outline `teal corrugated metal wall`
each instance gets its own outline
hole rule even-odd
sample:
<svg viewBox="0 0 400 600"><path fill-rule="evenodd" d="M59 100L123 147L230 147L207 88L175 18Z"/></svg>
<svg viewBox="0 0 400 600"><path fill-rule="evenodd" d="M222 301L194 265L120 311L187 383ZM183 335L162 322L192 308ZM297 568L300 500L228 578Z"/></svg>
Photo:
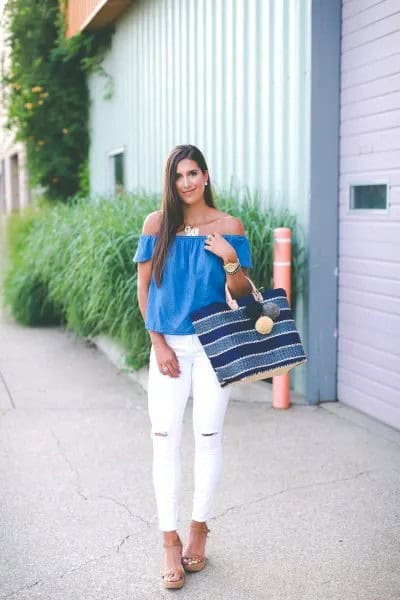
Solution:
<svg viewBox="0 0 400 600"><path fill-rule="evenodd" d="M264 191L302 213L306 204L308 182L309 86L310 0L150 0L136 3L118 22L112 45L103 66L112 79L113 97L104 100L107 80L97 75L90 78L91 102L91 185L93 194L110 192L108 153L116 148L125 147L126 185L131 190L140 187L154 192L161 189L163 163L170 148L179 143L194 143L203 150L208 161L213 182L221 186L229 185L232 175L238 183Z"/></svg>

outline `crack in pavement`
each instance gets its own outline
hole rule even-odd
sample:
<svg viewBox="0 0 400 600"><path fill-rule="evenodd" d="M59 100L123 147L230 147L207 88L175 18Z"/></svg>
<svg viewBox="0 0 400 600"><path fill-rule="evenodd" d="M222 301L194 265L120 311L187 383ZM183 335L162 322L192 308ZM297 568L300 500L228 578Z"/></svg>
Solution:
<svg viewBox="0 0 400 600"><path fill-rule="evenodd" d="M63 578L64 576L80 570L89 564L92 563L96 562L104 558L110 557L111 555L109 552L108 554L104 554L98 557L97 557L87 560L81 564L77 566L67 570L62 573L54 578L53 577L53 581L55 579ZM111 549L113 548L108 548Z"/></svg>
<svg viewBox="0 0 400 600"><path fill-rule="evenodd" d="M120 501L110 496L98 495L93 497L94 499L99 498L100 498L112 501L126 510L130 516L146 524L147 528L148 527L152 526L150 522L140 515L133 513L129 508L129 507Z"/></svg>
<svg viewBox="0 0 400 600"><path fill-rule="evenodd" d="M0 369L0 379L2 382L9 398L11 405L14 409L16 408L11 392L8 386L5 378Z"/></svg>
<svg viewBox="0 0 400 600"><path fill-rule="evenodd" d="M100 556L86 561L80 565L67 570L60 574L53 577L49 577L48 579L42 579L38 580L33 583L23 586L1 597L3 599L8 598L22 591L27 590L39 584L47 583L63 577L68 574L79 570L92 562L95 562L101 559L112 555L108 554L104 554Z"/></svg>
<svg viewBox="0 0 400 600"><path fill-rule="evenodd" d="M43 580L39 580L31 584L28 584L10 592L5 595L1 596L1 599L4 599L9 598L19 593L30 589L43 582L45 581Z"/></svg>
<svg viewBox="0 0 400 600"><path fill-rule="evenodd" d="M140 515L133 513L127 505L113 497L112 496L98 495L90 497L86 495L82 492L82 488L80 476L79 472L74 466L69 458L63 448L60 440L54 432L55 431L51 430L52 435L56 440L60 453L70 468L76 479L76 488L78 495L84 499L85 501L89 501L97 499L105 499L111 501L120 506L133 518L142 522L149 528L152 524L146 519Z"/></svg>
<svg viewBox="0 0 400 600"><path fill-rule="evenodd" d="M5 595L1 596L2 599L8 598L22 591L30 589L39 584L45 580L38 580L33 583L29 584L28 584L17 589Z"/></svg>
<svg viewBox="0 0 400 600"><path fill-rule="evenodd" d="M70 468L71 471L74 475L76 479L76 487L78 495L82 497L86 502L89 498L82 492L82 488L80 479L80 475L78 471L74 466L66 454L62 447L61 441L59 439L52 429L50 429L51 432L56 441L59 451L61 455Z"/></svg>
<svg viewBox="0 0 400 600"><path fill-rule="evenodd" d="M60 579L70 574L80 570L89 564L96 562L105 558L111 557L114 552L119 553L121 546L134 534L130 533L122 538L122 539L117 545L116 550L114 546L106 548L113 551L111 553L103 554L99 556L85 561L79 565L66 570L60 574L53 577L49 577L48 579L39 579L34 582L21 587L0 597L3 599L8 598L18 593L32 588L39 584L48 583L55 580Z"/></svg>
<svg viewBox="0 0 400 600"><path fill-rule="evenodd" d="M118 545L116 551L118 554L120 550L120 549L127 539L128 539L134 534L128 534L128 535L124 537Z"/></svg>
<svg viewBox="0 0 400 600"><path fill-rule="evenodd" d="M323 486L353 480L357 478L366 474L374 472L374 470L370 470L362 471L350 477L320 482L315 482L308 484L290 487L278 491L271 494L268 494L256 499L244 502L240 504L229 507L222 512L212 518L214 519L221 518L231 511L259 503L291 491L310 488L317 486Z"/></svg>

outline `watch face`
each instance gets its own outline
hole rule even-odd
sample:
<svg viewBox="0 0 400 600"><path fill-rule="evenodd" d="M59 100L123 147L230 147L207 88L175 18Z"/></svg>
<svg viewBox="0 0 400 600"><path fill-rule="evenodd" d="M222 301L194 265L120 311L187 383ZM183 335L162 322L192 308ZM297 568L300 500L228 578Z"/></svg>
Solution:
<svg viewBox="0 0 400 600"><path fill-rule="evenodd" d="M225 270L229 273L233 272L236 268L237 267L237 263L226 263L228 264L224 265Z"/></svg>

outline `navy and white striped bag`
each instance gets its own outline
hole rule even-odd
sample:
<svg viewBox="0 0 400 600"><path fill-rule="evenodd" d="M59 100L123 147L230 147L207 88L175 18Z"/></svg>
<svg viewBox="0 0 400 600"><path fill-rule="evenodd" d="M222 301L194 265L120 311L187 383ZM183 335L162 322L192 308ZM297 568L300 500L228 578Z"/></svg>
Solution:
<svg viewBox="0 0 400 600"><path fill-rule="evenodd" d="M233 300L226 285L226 303L214 303L192 313L191 318L194 327L222 387L235 382L245 382L268 378L288 373L291 369L305 362L306 356L288 302L285 290L279 288L261 292L256 289L253 283L249 278L253 291L250 295ZM254 324L245 314L245 307L255 300L265 305L271 302L279 306L279 315L273 324L271 332L267 334L260 333L255 329Z"/></svg>

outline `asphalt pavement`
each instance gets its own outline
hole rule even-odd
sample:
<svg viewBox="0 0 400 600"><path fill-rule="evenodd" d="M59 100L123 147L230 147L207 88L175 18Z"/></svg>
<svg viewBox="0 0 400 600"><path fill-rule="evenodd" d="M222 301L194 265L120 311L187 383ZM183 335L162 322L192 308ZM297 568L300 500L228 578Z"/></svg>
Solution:
<svg viewBox="0 0 400 600"><path fill-rule="evenodd" d="M337 402L314 407L297 404L286 410L273 409L270 403L232 401L228 410L224 436L225 462L207 546L208 564L204 572L188 575L184 589L170 592L161 589L159 576L162 565L161 537L157 526L151 476L151 443L145 391L123 372L118 370L97 348L61 328L26 328L15 324L3 308L0 327L0 597L21 600L138 600L171 598L213 600L400 600L400 433ZM193 449L190 402L185 417L183 448L183 479L180 535L185 538L191 510Z"/></svg>

